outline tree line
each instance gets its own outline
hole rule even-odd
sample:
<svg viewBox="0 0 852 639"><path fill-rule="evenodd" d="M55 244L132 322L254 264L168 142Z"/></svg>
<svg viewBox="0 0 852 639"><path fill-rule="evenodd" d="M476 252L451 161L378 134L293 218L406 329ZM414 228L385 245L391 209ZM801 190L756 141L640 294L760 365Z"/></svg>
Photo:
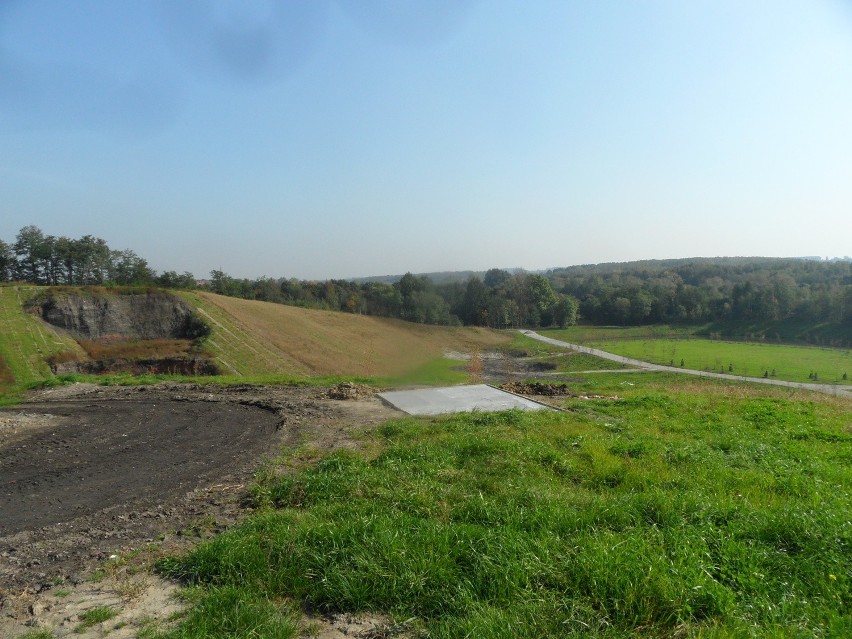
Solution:
<svg viewBox="0 0 852 639"><path fill-rule="evenodd" d="M540 274L512 273L499 269L490 269L483 278L472 276L465 282L450 282L437 284L428 277L407 273L394 283L373 281L361 282L346 280L307 281L294 279L275 280L269 277L255 280L233 278L221 271L213 271L207 287L219 294L307 307L397 318L412 322L443 325L473 325L497 328L521 327L566 326L576 323L578 303L572 297L555 293L547 278Z"/></svg>
<svg viewBox="0 0 852 639"><path fill-rule="evenodd" d="M487 326L496 328L566 326L579 320L597 325L633 325L657 323L762 322L793 320L814 324L825 323L852 327L852 262L770 258L695 258L577 266L540 273L512 272L495 268L481 274L464 274L465 280L443 276L438 283L429 277L407 273L394 282L372 280L360 281L336 279L314 281L280 278L237 279L220 270L213 270L200 287L224 295L306 307L397 318L418 323ZM112 250L104 240L88 235L75 239L46 235L36 226L25 226L10 244L0 239L0 281L16 280L48 285L141 285L191 289L199 285L192 273L168 271L159 274L132 250Z"/></svg>
<svg viewBox="0 0 852 639"><path fill-rule="evenodd" d="M167 288L191 288L195 286L195 276L187 272L180 274L170 271L159 274L148 266L147 261L131 250L112 250L105 240L89 235L76 239L60 236L47 235L36 226L29 225L21 228L12 244L0 239L0 281L21 281L43 285L133 285L156 286Z"/></svg>
<svg viewBox="0 0 852 639"><path fill-rule="evenodd" d="M704 258L700 259L656 261L572 267L549 271L548 276L556 290L574 297L579 301L579 313L584 320L594 324L611 325L666 323L699 323L731 321L760 322L795 320L810 323L852 324L852 262L773 258Z"/></svg>

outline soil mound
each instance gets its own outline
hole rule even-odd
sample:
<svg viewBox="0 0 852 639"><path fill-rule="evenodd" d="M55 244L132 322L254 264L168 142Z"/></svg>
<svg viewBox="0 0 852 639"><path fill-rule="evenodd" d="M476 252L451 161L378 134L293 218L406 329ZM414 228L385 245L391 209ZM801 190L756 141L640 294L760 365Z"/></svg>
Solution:
<svg viewBox="0 0 852 639"><path fill-rule="evenodd" d="M338 400L354 400L371 397L376 393L376 390L368 386L349 382L343 382L331 388L323 394L323 398Z"/></svg>
<svg viewBox="0 0 852 639"><path fill-rule="evenodd" d="M500 389L513 393L521 395L534 396L570 396L574 394L565 383L554 383L532 382L525 383L519 382L507 382L499 386Z"/></svg>
<svg viewBox="0 0 852 639"><path fill-rule="evenodd" d="M54 373L77 372L91 374L118 373L123 372L134 375L157 374L203 376L219 375L219 369L211 360L201 357L165 357L161 358L131 359L115 358L59 364L54 367Z"/></svg>

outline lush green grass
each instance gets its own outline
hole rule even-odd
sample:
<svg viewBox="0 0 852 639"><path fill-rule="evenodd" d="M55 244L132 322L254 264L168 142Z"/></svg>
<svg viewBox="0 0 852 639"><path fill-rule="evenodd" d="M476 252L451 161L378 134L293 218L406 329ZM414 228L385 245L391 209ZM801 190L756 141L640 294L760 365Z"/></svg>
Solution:
<svg viewBox="0 0 852 639"><path fill-rule="evenodd" d="M731 321L692 325L652 325L619 327L615 326L596 326L580 325L566 328L566 335L571 335L572 340L583 343L591 341L622 339L682 338L695 337L733 341L749 341L790 344L847 347L852 339L852 327L834 324L817 324L787 320L761 323Z"/></svg>
<svg viewBox="0 0 852 639"><path fill-rule="evenodd" d="M470 376L466 368L469 362L462 360L457 360L446 358L436 358L409 372L398 376L383 378L376 380L379 386L400 386L423 385L431 386L460 384L468 381Z"/></svg>
<svg viewBox="0 0 852 639"><path fill-rule="evenodd" d="M852 343L852 324L816 323L789 319L769 322L751 322L730 320L721 322L716 322L697 328L697 334L708 336L715 334L731 339L754 339L826 346L849 347Z"/></svg>
<svg viewBox="0 0 852 639"><path fill-rule="evenodd" d="M100 606L87 610L79 615L81 622L75 629L75 633L82 633L95 626L111 619L117 616L118 612L113 608L106 606Z"/></svg>
<svg viewBox="0 0 852 639"><path fill-rule="evenodd" d="M311 468L270 480L266 493L273 503L235 529L159 566L164 573L204 587L192 619L169 637L251 636L251 627L270 627L266 636L295 636L285 624L292 602L327 611L381 611L402 619L416 618L429 637L848 636L852 633L852 528L850 506L852 447L848 402L776 389L759 394L744 385L698 380L679 382L677 375L630 375L603 374L583 387L588 392L618 390L622 400L567 400L565 413L478 413L431 419L402 419L386 423L370 436L369 453L334 452ZM234 610L225 633L222 610ZM253 611L243 622L235 611Z"/></svg>
<svg viewBox="0 0 852 639"><path fill-rule="evenodd" d="M574 327L566 330L552 330L544 332L547 336L596 348L620 355L658 364L680 366L687 368L755 377L770 376L778 379L801 382L815 381L849 383L852 376L852 351L843 349L742 342L731 342L699 338L679 339L680 329L671 330L667 327L611 328Z"/></svg>

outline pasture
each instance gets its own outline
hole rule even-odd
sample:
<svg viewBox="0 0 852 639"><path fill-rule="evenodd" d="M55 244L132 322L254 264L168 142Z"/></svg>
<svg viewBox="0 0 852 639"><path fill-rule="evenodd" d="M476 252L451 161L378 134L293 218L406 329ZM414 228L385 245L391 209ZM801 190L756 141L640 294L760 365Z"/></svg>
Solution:
<svg viewBox="0 0 852 639"><path fill-rule="evenodd" d="M739 375L746 377L766 377L798 382L849 383L852 375L852 351L844 349L747 342L734 342L694 337L688 329L661 327L600 328L583 326L566 329L541 331L549 337L592 347L619 355L658 364Z"/></svg>

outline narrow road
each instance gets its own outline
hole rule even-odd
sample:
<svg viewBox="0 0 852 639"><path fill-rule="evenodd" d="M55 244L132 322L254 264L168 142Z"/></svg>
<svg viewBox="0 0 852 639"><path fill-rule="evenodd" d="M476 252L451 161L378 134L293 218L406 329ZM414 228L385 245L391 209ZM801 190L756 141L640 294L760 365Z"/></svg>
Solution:
<svg viewBox="0 0 852 639"><path fill-rule="evenodd" d="M673 372L711 378L725 379L729 380L805 389L845 398L852 399L852 386L812 383L804 383L773 379L748 377L722 373L716 373L655 364L613 354L601 350L570 343L546 337L530 330L521 330L520 332L534 339L559 347L596 356L601 358L650 371L658 371Z"/></svg>

